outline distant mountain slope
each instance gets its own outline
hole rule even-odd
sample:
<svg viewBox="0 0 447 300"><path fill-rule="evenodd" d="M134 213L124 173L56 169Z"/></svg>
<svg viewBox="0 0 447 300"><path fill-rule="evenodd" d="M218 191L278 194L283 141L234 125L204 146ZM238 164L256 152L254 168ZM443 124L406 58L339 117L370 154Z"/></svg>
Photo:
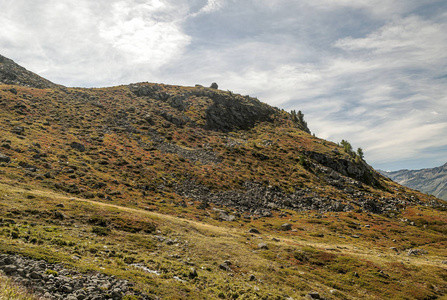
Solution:
<svg viewBox="0 0 447 300"><path fill-rule="evenodd" d="M58 86L50 81L41 77L38 75L25 69L17 64L12 60L0 55L0 83L18 85L31 87L38 88L54 88Z"/></svg>
<svg viewBox="0 0 447 300"><path fill-rule="evenodd" d="M379 171L384 175L390 178L398 183L416 190L433 195L441 199L447 200L447 163L442 166L433 168L429 168L418 170L400 170L392 172Z"/></svg>

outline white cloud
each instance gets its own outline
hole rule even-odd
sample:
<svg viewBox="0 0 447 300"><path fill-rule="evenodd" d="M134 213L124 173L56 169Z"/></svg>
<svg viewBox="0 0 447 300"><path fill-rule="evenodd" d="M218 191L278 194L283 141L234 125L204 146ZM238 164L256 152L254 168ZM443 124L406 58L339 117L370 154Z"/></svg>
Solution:
<svg viewBox="0 0 447 300"><path fill-rule="evenodd" d="M447 56L445 49L447 43L446 28L446 24L440 24L421 19L419 16L412 16L396 20L364 38L358 38L356 39L349 37L339 40L334 45L355 55L357 51L368 51L368 55L375 54L378 58L387 60L388 66L393 67L410 66L414 67L436 65L440 60L444 60Z"/></svg>
<svg viewBox="0 0 447 300"><path fill-rule="evenodd" d="M0 45L9 45L2 54L15 59L20 63L55 82L67 85L85 85L89 86L106 85L113 85L152 78L155 71L182 55L183 50L190 42L190 37L181 30L180 23L187 14L186 6L172 5L165 1L158 0L142 1L97 1L93 2L85 0L75 1L31 1L17 0L11 5L1 3L0 24L2 31L0 38Z"/></svg>
<svg viewBox="0 0 447 300"><path fill-rule="evenodd" d="M131 64L146 63L148 68L153 70L159 68L180 54L190 41L190 37L183 33L175 21L170 18L167 20L158 20L158 14L170 13L170 11L176 9L158 0L138 4L121 1L122 2L116 2L113 6L111 18L99 21L99 35L105 42L118 51L121 55L126 57L126 63Z"/></svg>

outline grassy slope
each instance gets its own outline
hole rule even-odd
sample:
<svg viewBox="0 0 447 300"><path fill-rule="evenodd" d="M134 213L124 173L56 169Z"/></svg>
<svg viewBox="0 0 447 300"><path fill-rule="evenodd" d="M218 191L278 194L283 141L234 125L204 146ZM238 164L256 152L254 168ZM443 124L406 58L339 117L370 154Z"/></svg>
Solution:
<svg viewBox="0 0 447 300"><path fill-rule="evenodd" d="M219 222L219 213L211 207L199 210L200 204L175 193L172 184L188 177L196 178L197 182L217 191L239 189L246 180L262 182L278 187L287 192L298 188L343 201L349 201L349 195L325 182L323 175L300 164L300 156L306 151L324 153L329 156L354 159L340 149L340 155L332 151L337 145L316 138L293 127L286 113L281 112L273 123L263 123L250 130L225 134L190 126L176 127L159 116L164 111L180 117L179 112L162 102L132 95L126 87L95 89L42 90L16 87L17 95L7 90L12 86L3 86L0 90L2 139L1 152L11 157L12 162L0 164L0 215L2 219L0 251L57 261L85 271L95 270L131 279L147 293L171 299L214 299L218 298L259 299L285 299L289 296L297 299L314 290L330 299L433 299L447 292L447 266L441 263L447 255L447 213L426 207L412 207L382 215L373 215L361 211L320 214L316 212L275 211L271 218L241 218L231 222ZM152 132L181 148L211 151L223 161L219 163L203 163L186 159L175 153L164 153L154 147L153 136L128 131L129 124L141 132ZM382 197L417 197L427 202L430 198L383 180L388 189L380 190L364 185L361 190L375 199ZM198 124L204 123L204 107L209 104L206 98L191 97L191 105L184 113ZM421 256L406 256L406 249L422 248L429 253ZM130 265L138 262L153 270L161 271L160 275L147 273ZM68 146L74 140L86 145L87 151L79 152ZM190 88L163 86L163 91L179 94ZM23 137L10 132L17 126L25 126ZM218 267L226 260L231 261L230 273ZM280 226L286 222L292 224L294 231L281 231ZM26 171L23 162L38 167L39 172ZM143 117L150 113L155 125L148 125ZM248 228L257 228L262 234L248 234ZM198 277L190 276L191 268L197 269ZM266 160L256 159L260 153L270 157ZM148 190L138 190L138 185L148 185ZM37 153L44 154L39 160L31 157ZM267 244L268 249L259 249L259 243ZM126 118L118 118L122 111L126 110ZM257 280L249 281L250 275L254 275ZM231 142L236 146L226 147Z"/></svg>
<svg viewBox="0 0 447 300"><path fill-rule="evenodd" d="M28 256L62 262L85 271L94 270L134 280L139 288L151 294L173 299L196 298L206 299L239 297L243 299L269 297L282 299L286 295L296 298L314 290L323 295L344 299L427 299L445 293L447 272L441 261L447 256L446 219L445 214L423 207L409 208L394 218L356 213L319 214L290 212L287 217L277 216L250 221L218 222L210 216L199 222L190 219L58 194L48 190L36 189L28 185L13 185L7 181L0 184L1 210L3 217L1 252L21 253ZM151 269L160 271L162 275L148 274L128 264L141 263ZM408 248L423 248L429 254L414 257L405 255ZM279 231L280 225L286 222L290 222L297 231ZM232 272L223 271L218 266L230 259ZM186 216L200 213L193 207L183 208ZM102 235L100 219L107 220L108 230ZM161 236L172 240L172 244L160 241L154 236ZM402 221L401 217L416 221L416 227ZM198 278L189 278L191 268L196 268ZM262 234L248 234L248 228L257 228ZM150 231L154 224L157 231L150 232L138 231L142 226ZM258 248L258 243L267 243L268 249L262 250ZM248 281L252 273L258 281ZM174 275L185 281L175 280ZM65 204L62 209L56 204ZM65 216L55 214L56 210ZM389 247L397 247L397 252Z"/></svg>

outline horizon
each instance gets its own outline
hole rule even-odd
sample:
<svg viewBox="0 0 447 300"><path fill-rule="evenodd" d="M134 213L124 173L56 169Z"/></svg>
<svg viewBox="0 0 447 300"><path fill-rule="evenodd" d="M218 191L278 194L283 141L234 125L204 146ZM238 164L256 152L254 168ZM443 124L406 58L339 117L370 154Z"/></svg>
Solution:
<svg viewBox="0 0 447 300"><path fill-rule="evenodd" d="M367 162L376 169L394 171L404 169L414 170L443 166L447 151L447 95L445 91L447 59L447 2L439 0L431 0L427 2L382 0L370 1L345 0L334 3L328 0L310 1L249 1L241 3L222 0L192 0L179 4L169 0L130 1L98 1L93 4L85 0L72 3L65 1L36 1L32 3L22 0L11 2L1 0L0 25L5 29L0 36L0 53L25 68L57 84L73 87L104 87L148 81L187 86L218 84L220 89L253 96L264 102L288 111L302 111L311 131L318 137L338 143L343 139L348 140L355 149L362 147Z"/></svg>

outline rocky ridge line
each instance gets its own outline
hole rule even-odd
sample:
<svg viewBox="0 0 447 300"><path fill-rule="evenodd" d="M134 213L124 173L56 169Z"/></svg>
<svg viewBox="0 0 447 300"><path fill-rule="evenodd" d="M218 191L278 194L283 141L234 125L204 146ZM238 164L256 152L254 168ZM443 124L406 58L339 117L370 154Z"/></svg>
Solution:
<svg viewBox="0 0 447 300"><path fill-rule="evenodd" d="M57 88L62 86L55 84L48 80L43 78L36 74L25 69L17 64L12 60L0 55L0 83L16 85L27 86L40 89L47 88Z"/></svg>

